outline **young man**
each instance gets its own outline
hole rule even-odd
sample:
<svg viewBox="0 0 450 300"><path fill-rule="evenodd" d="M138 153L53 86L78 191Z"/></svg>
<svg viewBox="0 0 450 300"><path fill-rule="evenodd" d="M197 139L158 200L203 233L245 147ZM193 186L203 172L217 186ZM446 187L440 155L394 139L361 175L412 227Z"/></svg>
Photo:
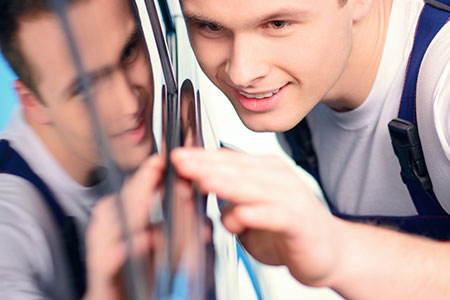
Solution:
<svg viewBox="0 0 450 300"><path fill-rule="evenodd" d="M417 120L425 159L438 202L431 204L440 209L438 213L421 216L400 176L400 165L392 149L387 124L397 116L411 50L420 13L425 4L419 0L320 0L246 0L182 0L183 10L187 22L192 45L203 71L228 97L245 125L256 131L288 131L307 116L318 160L321 183L335 214L348 219L372 216L392 218L391 229L347 221L330 214L285 163L275 158L249 156L228 151L210 153L198 150L179 150L171 156L180 175L196 181L205 192L213 192L235 204L223 215L223 222L230 231L238 234L246 247L258 260L270 264L285 264L299 281L311 286L328 286L349 299L437 299L450 297L450 280L447 274L450 264L450 245L416 235L427 232L402 233L395 230L403 221L423 225L424 220L448 220L450 209L448 181L450 168L450 24L444 25L429 47L420 68L416 92ZM432 223L428 228L448 237L448 225L437 230ZM450 8L445 4L439 7L444 10Z"/></svg>
<svg viewBox="0 0 450 300"><path fill-rule="evenodd" d="M1 133L0 172L0 299L71 299L73 295L70 277L74 271L68 263L73 257L66 252L61 233L66 230L55 215L65 214L74 218L83 257L85 233L92 209L99 197L99 187L91 176L103 162L98 150L93 128L78 75L60 20L46 1L1 0L0 5L0 45L4 55L19 77L15 85L20 101L20 109L7 130ZM92 85L90 91L93 96L98 117L114 159L124 171L135 170L151 153L153 145L151 119L153 92L151 68L144 44L127 1L115 0L69 1L67 15L85 68ZM99 277L94 273L90 278L89 295L95 294L96 287L104 283L93 280ZM103 230L91 238L91 242L101 246L107 231ZM93 246L89 261L92 266L103 253L96 251L99 246ZM115 263L108 261L94 267L98 274ZM149 163L147 169L161 169L157 163ZM148 177L143 187L152 186ZM113 299L102 297L97 294L97 299ZM73 243L69 248L77 250Z"/></svg>

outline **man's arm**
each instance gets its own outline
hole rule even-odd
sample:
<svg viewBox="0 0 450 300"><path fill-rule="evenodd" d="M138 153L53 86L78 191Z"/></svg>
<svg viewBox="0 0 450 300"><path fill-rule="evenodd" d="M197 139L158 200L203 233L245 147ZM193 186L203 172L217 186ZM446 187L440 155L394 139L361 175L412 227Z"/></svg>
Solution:
<svg viewBox="0 0 450 300"><path fill-rule="evenodd" d="M300 282L312 286L329 286L345 297L351 299L437 299L450 297L450 278L446 275L450 266L450 244L441 243L372 226L347 222L332 216L286 163L274 157L262 156L252 156L229 151L207 152L200 150L177 150L171 157L180 174L197 182L204 192L212 192L232 203L224 213L223 224L232 232L238 234L248 251L259 260L264 263L276 265L283 264L288 266L290 271Z"/></svg>
<svg viewBox="0 0 450 300"><path fill-rule="evenodd" d="M122 268L127 258L125 248L123 244L123 233L120 225L115 196L111 196L100 200L93 210L91 222L87 231L86 242L87 270L87 291L84 300L98 300L102 299L117 300L124 299L125 293L121 273ZM121 198L125 212L127 224L134 250L136 255L147 255L154 246L154 238L148 226L150 212L157 203L156 191L161 180L164 167L164 159L159 156L151 156L125 184L121 191Z"/></svg>
<svg viewBox="0 0 450 300"><path fill-rule="evenodd" d="M447 273L450 268L450 243L445 243L434 241L421 237L409 235L368 225L353 223L337 219L336 231L341 240L340 245L340 259L334 275L330 280L329 286L348 299L446 299L450 297L450 278Z"/></svg>
<svg viewBox="0 0 450 300"><path fill-rule="evenodd" d="M64 296L64 299L71 299L69 281L63 264L58 263L64 259L64 253L61 249L60 244L53 220L39 192L29 183L18 177L0 173L0 299L57 299Z"/></svg>

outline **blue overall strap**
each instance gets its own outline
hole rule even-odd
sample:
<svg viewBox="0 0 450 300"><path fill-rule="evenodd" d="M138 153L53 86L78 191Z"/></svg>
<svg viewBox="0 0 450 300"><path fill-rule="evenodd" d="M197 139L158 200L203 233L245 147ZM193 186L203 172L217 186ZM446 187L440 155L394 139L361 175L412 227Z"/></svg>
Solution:
<svg viewBox="0 0 450 300"><path fill-rule="evenodd" d="M236 247L238 263L241 262L244 266L246 270L251 282L257 298L258 300L262 300L263 299L260 285L249 259L247 255L242 248L242 247L237 240L236 243Z"/></svg>
<svg viewBox="0 0 450 300"><path fill-rule="evenodd" d="M315 178L322 190L324 197L327 202L329 207L333 209L334 207L327 196L325 191L323 188L319 172L318 160L312 141L311 132L308 124L306 118L305 118L291 129L283 133L284 137L288 143L291 149L292 153L292 157L296 164L300 166L312 176Z"/></svg>
<svg viewBox="0 0 450 300"><path fill-rule="evenodd" d="M85 291L85 267L80 255L79 241L74 218L70 216L66 216L59 204L57 202L52 192L47 186L31 169L22 157L12 148L6 140L0 140L0 173L8 174L20 177L26 180L35 186L39 190L58 226L69 262L74 288L77 294L77 297L81 299Z"/></svg>
<svg viewBox="0 0 450 300"><path fill-rule="evenodd" d="M345 220L356 222L382 226L395 229L401 232L427 237L439 241L450 241L450 216L422 216L418 215L414 216L376 216L378 215L360 216L350 215L335 211L332 211L333 215Z"/></svg>
<svg viewBox="0 0 450 300"><path fill-rule="evenodd" d="M398 117L389 123L389 129L394 151L400 162L402 180L406 185L419 215L433 215L438 216L447 214L443 209L437 199L433 191L431 180L428 174L417 128L416 109L416 91L418 76L422 61L428 47L435 36L443 26L447 23L450 18L450 0L426 0L416 28L415 40L408 63Z"/></svg>
<svg viewBox="0 0 450 300"><path fill-rule="evenodd" d="M430 43L439 30L450 20L450 0L427 0L417 26L415 41L408 66L398 119L391 121L389 128L395 152L399 159L402 170L402 176L408 187L411 197L418 212L418 216L381 216L375 215L369 216L351 215L340 212L328 201L333 215L347 220L392 227L407 233L416 234L442 241L450 241L450 217L440 205L433 192L431 182L427 173L416 125L415 97L418 74L423 57ZM292 150L292 155L297 164L314 176L323 189L318 170L318 164L307 123L305 119L292 129L283 133Z"/></svg>
<svg viewBox="0 0 450 300"><path fill-rule="evenodd" d="M391 228L395 228L403 232L425 236L436 240L445 241L450 240L450 216L442 214L443 215L425 216L385 216L371 215L367 216L343 214L329 202L331 211L335 216L349 221L365 223L381 226L387 226ZM288 132L285 132L284 134L293 151L292 155L297 164L314 176L320 185L320 180L317 169L311 171L309 160L302 157L309 151L314 151L311 145L311 149L307 150L304 149L300 150L304 144L310 145L310 142L303 143L303 139L308 137L303 136L297 132L300 130L298 125Z"/></svg>

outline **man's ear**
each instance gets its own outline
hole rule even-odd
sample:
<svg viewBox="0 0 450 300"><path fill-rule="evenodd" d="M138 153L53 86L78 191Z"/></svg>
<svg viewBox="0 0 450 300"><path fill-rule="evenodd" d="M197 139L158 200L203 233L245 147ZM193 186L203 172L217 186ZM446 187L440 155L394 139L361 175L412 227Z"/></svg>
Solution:
<svg viewBox="0 0 450 300"><path fill-rule="evenodd" d="M376 0L349 0L349 4L351 5L353 21L358 22L369 14Z"/></svg>
<svg viewBox="0 0 450 300"><path fill-rule="evenodd" d="M13 85L15 89L19 99L22 110L26 119L35 123L42 124L42 125L50 123L50 119L48 117L45 105L34 92L21 81L20 80L16 80Z"/></svg>

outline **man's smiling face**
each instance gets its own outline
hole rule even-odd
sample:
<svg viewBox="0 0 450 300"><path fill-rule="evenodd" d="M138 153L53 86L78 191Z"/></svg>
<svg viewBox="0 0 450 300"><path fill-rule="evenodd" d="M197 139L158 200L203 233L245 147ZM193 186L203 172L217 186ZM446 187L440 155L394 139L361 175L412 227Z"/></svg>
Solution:
<svg viewBox="0 0 450 300"><path fill-rule="evenodd" d="M150 64L142 37L137 28L135 21L126 1L116 0L90 0L77 2L69 6L68 17L86 70L92 83L91 93L94 99L98 116L115 158L124 169L132 169L138 166L151 151L152 143L152 123L151 116L153 96L153 82ZM42 102L42 119L45 120L44 139L58 158L65 159L69 158L81 164L96 166L102 160L98 155L93 129L76 69L68 47L67 41L57 17L49 12L23 21L19 33L20 46L36 77L36 87Z"/></svg>
<svg viewBox="0 0 450 300"><path fill-rule="evenodd" d="M338 0L276 0L182 0L183 12L185 16L192 46L203 71L228 97L245 125L254 131L283 131L292 128L320 101L330 93L346 66L352 47L352 17L349 5L341 6Z"/></svg>

